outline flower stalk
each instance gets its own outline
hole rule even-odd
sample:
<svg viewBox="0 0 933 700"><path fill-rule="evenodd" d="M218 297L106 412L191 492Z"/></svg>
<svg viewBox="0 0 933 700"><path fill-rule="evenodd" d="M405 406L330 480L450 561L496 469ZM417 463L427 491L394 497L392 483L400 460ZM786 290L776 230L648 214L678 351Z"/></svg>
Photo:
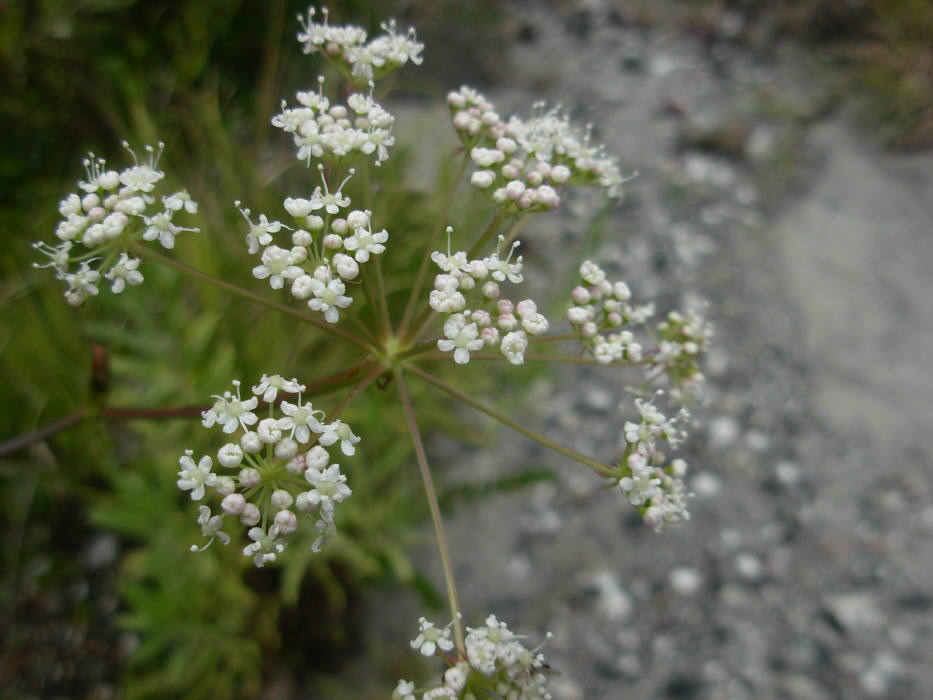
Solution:
<svg viewBox="0 0 933 700"><path fill-rule="evenodd" d="M464 635L459 616L460 609L447 542L437 497L421 437L403 378L401 370L396 368L394 372L401 402L412 441L429 507L440 556L451 617L453 622L456 647L461 653L465 653Z"/></svg>

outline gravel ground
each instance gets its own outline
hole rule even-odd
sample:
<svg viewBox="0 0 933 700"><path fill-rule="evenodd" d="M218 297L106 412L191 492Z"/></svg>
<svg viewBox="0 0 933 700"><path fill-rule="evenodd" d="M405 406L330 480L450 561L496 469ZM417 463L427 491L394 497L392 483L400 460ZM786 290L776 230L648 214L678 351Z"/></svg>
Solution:
<svg viewBox="0 0 933 700"><path fill-rule="evenodd" d="M729 13L703 37L661 24L643 25L607 1L563 4L517 3L509 81L486 93L502 114L526 113L531 102L544 96L594 124L597 136L639 177L630 184L594 257L631 284L637 299L657 298L660 307L700 305L717 330L707 368L709 380L685 454L692 467L692 521L659 534L642 525L616 490L600 490L589 473L505 430L494 455L434 443L434 461L452 463L450 478L483 480L506 470L548 465L559 480L462 507L451 514L448 526L462 606L472 621L492 612L532 638L554 631L545 655L562 674L551 681L555 698L923 698L933 696L933 672L927 660L933 638L931 448L921 437L928 427L932 381L924 370L933 349L933 235L933 156L884 153L847 121L844 110L828 110L833 78L790 45L744 41L755 32ZM634 412L623 386L632 379L586 367L535 378L520 419L583 452L609 459L620 447L620 425ZM572 241L576 223L555 215L524 235L545 240L531 251L528 268L561 267L534 252ZM380 604L381 625L414 630L415 603ZM436 555L426 548L424 566L433 572Z"/></svg>

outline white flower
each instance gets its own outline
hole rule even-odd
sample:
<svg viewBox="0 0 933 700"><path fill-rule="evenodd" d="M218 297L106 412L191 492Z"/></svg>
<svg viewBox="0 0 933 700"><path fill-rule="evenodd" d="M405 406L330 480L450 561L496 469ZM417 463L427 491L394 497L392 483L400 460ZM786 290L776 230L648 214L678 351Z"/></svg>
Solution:
<svg viewBox="0 0 933 700"><path fill-rule="evenodd" d="M498 241L497 251L482 261L488 270L493 280L501 282L508 278L509 282L520 283L523 281L522 269L522 256L519 256L513 264L510 257L519 245L518 241L513 242L506 259L502 260L499 256L499 251L498 247L504 242L504 236L500 235Z"/></svg>
<svg viewBox="0 0 933 700"><path fill-rule="evenodd" d="M325 189L322 193L321 187L317 187L312 195L311 202L313 211L324 208L327 213L332 215L338 214L341 208L345 208L349 206L351 202L349 198L343 195L339 188L335 193L327 192L325 180Z"/></svg>
<svg viewBox="0 0 933 700"><path fill-rule="evenodd" d="M453 254L448 251L446 255L438 250L431 253L431 259L445 272L466 271L469 264L465 251L459 251Z"/></svg>
<svg viewBox="0 0 933 700"><path fill-rule="evenodd" d="M172 221L173 210L168 209L151 217L144 217L144 221L147 226L142 235L143 240L150 241L158 239L161 245L168 250L174 248L175 236L182 231L188 231L195 232L199 229L194 228L182 227L175 225Z"/></svg>
<svg viewBox="0 0 933 700"><path fill-rule="evenodd" d="M163 203L168 210L175 211L180 211L183 207L185 211L192 214L197 213L198 205L185 190L183 190L163 198Z"/></svg>
<svg viewBox="0 0 933 700"><path fill-rule="evenodd" d="M435 289L430 292L429 297L429 306L434 310L440 313L453 313L463 311L466 305L466 299L462 293L452 287L447 287L442 290Z"/></svg>
<svg viewBox="0 0 933 700"><path fill-rule="evenodd" d="M349 498L353 493L347 485L347 476L340 473L340 464L332 464L323 471L320 471L311 467L305 470L305 479L315 488L298 495L299 501L304 501L297 504L299 510L306 512L313 510L315 506L320 506L321 517L328 521L333 520L335 503L341 503Z"/></svg>
<svg viewBox="0 0 933 700"><path fill-rule="evenodd" d="M63 279L70 262L70 252L74 244L70 241L63 241L57 246L52 246L41 241L33 242L33 248L49 258L48 262L44 264L33 262L33 267L38 268L52 268L59 279Z"/></svg>
<svg viewBox="0 0 933 700"><path fill-rule="evenodd" d="M260 396L263 401L267 403L271 403L275 401L279 390L289 393L296 394L304 390L304 387L298 383L296 379L287 380L279 375L267 375L264 373L257 385L252 387L252 391L255 395Z"/></svg>
<svg viewBox="0 0 933 700"><path fill-rule="evenodd" d="M273 524L269 529L268 533L260 527L253 527L248 532L248 537L254 541L243 549L244 556L253 556L254 565L260 568L276 560L276 555L285 550L285 542L279 538L279 528Z"/></svg>
<svg viewBox="0 0 933 700"><path fill-rule="evenodd" d="M313 279L308 283L315 297L307 302L309 307L313 310L324 312L324 318L329 323L336 323L339 318L339 308L346 308L352 303L352 299L344 294L346 285L339 279L333 279L325 285L321 280Z"/></svg>
<svg viewBox="0 0 933 700"><path fill-rule="evenodd" d="M414 683L403 679L399 681L393 693L392 698L394 700L415 700L414 691L415 687Z"/></svg>
<svg viewBox="0 0 933 700"><path fill-rule="evenodd" d="M370 230L363 228L357 228L352 236L345 239L343 243L345 249L351 252L355 252L355 259L359 262L365 262L369 260L371 254L376 255L381 254L385 249L384 243L387 241L388 235L385 229L374 234Z"/></svg>
<svg viewBox="0 0 933 700"><path fill-rule="evenodd" d="M283 430L291 430L290 435L300 443L305 444L310 440L311 433L321 433L324 429L319 421L315 416L315 412L323 416L323 412L315 410L310 402L300 405L300 398L298 404L293 404L283 401L280 405L282 412L287 416L278 420L278 426Z"/></svg>
<svg viewBox="0 0 933 700"><path fill-rule="evenodd" d="M313 541L311 546L312 552L320 552L323 547L337 532L335 524L331 521L322 519L315 522L315 529L320 535Z"/></svg>
<svg viewBox="0 0 933 700"><path fill-rule="evenodd" d="M579 271L581 278L592 285L598 285L607 279L605 273L596 263L586 259L580 266Z"/></svg>
<svg viewBox="0 0 933 700"><path fill-rule="evenodd" d="M204 551L217 538L224 546L230 543L230 536L219 530L223 525L223 518L219 515L212 516L208 506L202 505L199 508L199 515L197 522L201 528L201 532L204 537L208 538L208 542L199 548L195 545L191 546L190 551L195 552Z"/></svg>
<svg viewBox="0 0 933 700"><path fill-rule="evenodd" d="M278 425L278 421L273 418L265 418L259 422L256 432L261 441L265 444L277 444L282 438L282 432Z"/></svg>
<svg viewBox="0 0 933 700"><path fill-rule="evenodd" d="M65 293L66 300L69 305L76 307L81 305L88 296L96 296L99 291L96 285L99 281L100 277L100 272L91 269L88 262L84 260L76 273L64 275L64 280L68 285L68 289Z"/></svg>
<svg viewBox="0 0 933 700"><path fill-rule="evenodd" d="M330 456L327 450L323 447L319 445L315 445L304 455L305 459L306 467L322 470L330 463Z"/></svg>
<svg viewBox="0 0 933 700"><path fill-rule="evenodd" d="M490 170L482 170L474 172L471 176L470 181L473 186L479 189L486 189L490 187L495 180L495 173Z"/></svg>
<svg viewBox="0 0 933 700"><path fill-rule="evenodd" d="M474 147L471 151L470 156L472 161L480 167L487 168L501 162L505 159L505 154L501 151L497 149L490 149L479 147Z"/></svg>
<svg viewBox="0 0 933 700"><path fill-rule="evenodd" d="M234 204L239 210L249 225L250 229L246 237L246 241L249 254L254 254L258 251L260 246L268 246L273 240L272 234L276 233L282 229L283 225L280 221L269 222L265 214L260 214L260 218L258 223L253 223L250 218L250 210L239 207L241 202L237 201Z"/></svg>
<svg viewBox="0 0 933 700"><path fill-rule="evenodd" d="M509 362L515 365L520 365L524 363L524 354L528 344L528 338L523 330L508 332L502 339L500 347L503 354Z"/></svg>
<svg viewBox="0 0 933 700"><path fill-rule="evenodd" d="M454 351L454 359L457 364L465 364L469 362L470 352L481 350L484 344L482 339L478 338L479 331L475 322L466 323L465 314L455 313L444 323L444 332L447 338L438 340L437 345L442 352Z"/></svg>
<svg viewBox="0 0 933 700"><path fill-rule="evenodd" d="M546 318L541 314L537 312L526 314L522 319L522 326L530 335L540 335L546 333L549 328L549 324Z"/></svg>
<svg viewBox="0 0 933 700"><path fill-rule="evenodd" d="M462 661L444 671L443 680L445 686L455 693L462 691L465 686L469 673L469 664Z"/></svg>
<svg viewBox="0 0 933 700"><path fill-rule="evenodd" d="M200 459L197 465L193 462L191 450L186 450L185 454L179 459L179 463L182 468L178 474L177 486L182 490L191 491L191 500L201 500L204 496L206 486L215 486L218 477L212 473L212 459L206 455Z"/></svg>
<svg viewBox="0 0 933 700"><path fill-rule="evenodd" d="M160 142L157 150L148 144L145 149L149 156L149 163L139 164L139 163L122 171L119 175L119 181L128 192L141 192L148 193L153 189L156 183L164 177L164 172L156 169L157 164L165 145ZM110 172L101 173L97 181L101 186L110 185L105 189L112 189L116 186L112 181L112 176ZM126 142L121 143L125 149L129 151L135 161L137 160L135 154ZM92 191L85 186L82 187L87 191ZM103 166L103 161L99 161L100 165Z"/></svg>
<svg viewBox="0 0 933 700"><path fill-rule="evenodd" d="M283 206L290 215L296 218L306 218L314 209L311 201L307 199L287 197L283 202Z"/></svg>
<svg viewBox="0 0 933 700"><path fill-rule="evenodd" d="M444 628L438 628L431 622L422 617L419 620L419 633L415 639L411 641L411 645L412 649L420 650L421 654L425 656L432 656L438 648L444 652L450 652L453 648L453 643L450 638L450 625Z"/></svg>
<svg viewBox="0 0 933 700"><path fill-rule="evenodd" d="M262 264L253 268L252 275L258 279L268 279L272 289L281 289L284 285L284 280L289 279L293 280L303 274L302 269L295 265L295 257L292 252L271 244L263 250L261 259Z"/></svg>
<svg viewBox="0 0 933 700"><path fill-rule="evenodd" d="M255 424L258 419L252 412L258 404L258 400L255 396L241 401L239 389L240 381L234 380L234 384L236 391L236 397L228 391L222 396L213 395L216 400L213 406L206 411L202 412L202 426L210 428L216 423L222 426L224 433L233 433L240 425L246 432L249 426Z"/></svg>
<svg viewBox="0 0 933 700"><path fill-rule="evenodd" d="M359 265L355 259L343 253L338 253L333 256L332 262L339 276L346 280L351 280L356 278L359 274Z"/></svg>
<svg viewBox="0 0 933 700"><path fill-rule="evenodd" d="M111 292L116 293L121 293L124 289L126 284L135 285L140 285L143 281L143 276L137 269L140 263L139 258L130 258L124 251L116 264L104 275L107 279L112 280Z"/></svg>
<svg viewBox="0 0 933 700"><path fill-rule="evenodd" d="M324 431L319 440L319 444L326 447L340 440L341 451L346 455L352 455L356 452L354 445L362 439L354 435L349 426L340 420L337 420L322 427Z"/></svg>
<svg viewBox="0 0 933 700"><path fill-rule="evenodd" d="M307 299L312 293L313 288L312 281L312 277L306 274L302 274L293 281L290 292L294 298L301 300Z"/></svg>
<svg viewBox="0 0 933 700"><path fill-rule="evenodd" d="M217 455L218 461L223 467L230 468L235 468L241 464L243 457L243 451L241 447L235 443L227 443L220 448Z"/></svg>
<svg viewBox="0 0 933 700"><path fill-rule="evenodd" d="M465 641L467 655L470 665L479 672L487 675L491 675L495 672L496 666L496 645L484 636L474 634L475 630L470 630Z"/></svg>

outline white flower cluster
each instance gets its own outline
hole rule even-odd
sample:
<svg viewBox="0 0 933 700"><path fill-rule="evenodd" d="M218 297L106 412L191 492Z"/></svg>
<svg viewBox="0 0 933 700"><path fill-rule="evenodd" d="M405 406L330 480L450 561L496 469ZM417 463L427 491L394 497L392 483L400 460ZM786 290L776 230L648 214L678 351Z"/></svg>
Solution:
<svg viewBox="0 0 933 700"><path fill-rule="evenodd" d="M139 163L134 153L124 141L124 146L133 156L134 164L119 172L107 168L105 161L90 154L84 161L87 179L78 183L79 192L68 195L58 205L62 217L54 232L60 243L53 245L41 241L34 243L34 248L49 258L44 264L34 263L34 267L51 268L66 285L65 297L70 306L80 306L89 297L98 295L101 278L108 279L112 293L121 293L127 285L140 285L144 278L139 270L140 260L127 252L131 244L139 240L158 241L164 248L172 249L177 233L199 229L180 226L173 222L173 215L183 209L189 213L196 213L197 205L184 190L161 197L161 208L154 208L156 186L165 176L157 167L163 144L159 144L157 150L147 145L148 162Z"/></svg>
<svg viewBox="0 0 933 700"><path fill-rule="evenodd" d="M292 135L297 151L297 158L309 164L312 157L322 159L336 166L343 165L361 156L375 155L375 163L378 167L390 155L388 150L395 142L392 133L395 118L373 99L371 86L369 93L352 93L347 98L347 105L333 104L323 94L324 77L319 75L319 90L297 92L296 97L301 106L289 108L283 99L282 112L274 116L271 121L273 125Z"/></svg>
<svg viewBox="0 0 933 700"><path fill-rule="evenodd" d="M690 516L686 504L687 494L683 480L687 470L687 463L682 459L675 459L664 467L664 454L657 449L657 440L664 439L675 449L686 437L686 432L677 425L690 417L684 408L675 418L669 419L651 402L636 398L635 402L640 414L640 422L625 422L624 435L628 445L620 468L623 474L618 485L631 504L637 508L647 524L660 532L665 524L688 520Z"/></svg>
<svg viewBox="0 0 933 700"><path fill-rule="evenodd" d="M224 516L236 518L249 529L247 535L252 542L242 550L258 568L275 561L286 545L285 538L297 529L301 513L313 520L317 536L311 547L316 553L336 531L334 517L335 505L347 499L352 493L338 464L331 464L327 448L338 443L343 455L352 456L360 439L340 419L326 424L324 413L301 401L301 393L306 388L294 379L287 380L278 375L264 375L246 400L240 396L240 381L233 381L234 391L216 397L212 407L202 413L202 424L207 428L218 426L228 435L240 432L238 439L223 445L216 454L218 466L229 473L215 473L213 459L205 454L196 464L189 449L181 458L177 486L197 501L203 500L209 488L221 499L221 514L212 515L208 505L199 506L198 524L208 541L202 548L192 547L192 551L202 551L216 539L227 545L231 539L221 531ZM297 403L283 401L278 405L283 417L274 417L278 392L297 394ZM260 398L269 405L268 417L260 420L256 413Z"/></svg>
<svg viewBox="0 0 933 700"><path fill-rule="evenodd" d="M384 33L367 43L367 33L363 28L351 25L339 26L328 24L328 9L322 7L323 23L313 22L317 8L309 7L306 17L298 16L303 29L298 35L298 39L303 45L304 54L319 51L328 59L335 63L349 79L359 85L379 78L409 62L419 66L422 62L423 44L417 41L414 29L410 28L406 34L399 34L394 20L380 25Z"/></svg>
<svg viewBox="0 0 933 700"><path fill-rule="evenodd" d="M606 364L623 359L638 363L642 357L642 346L635 341L634 334L628 330L618 330L624 325L632 323L643 324L654 312L653 305L633 307L628 304L632 294L629 287L622 281L613 283L607 280L605 272L594 262L587 260L580 265L579 274L583 284L574 288L570 295L572 305L568 309L567 318L575 332L579 335L584 346L599 363Z"/></svg>
<svg viewBox="0 0 933 700"><path fill-rule="evenodd" d="M501 247L505 237L500 235L496 252L483 259L468 260L466 251L450 252L450 236L453 228L448 227L448 252L434 251L431 256L442 272L435 277L434 287L429 296L429 304L432 309L447 316L443 327L445 338L438 340L438 348L445 352L453 351L456 364L467 364L471 353L486 348L498 348L510 363L517 365L523 364L529 335L541 335L548 331L549 323L531 298L516 303L500 297L500 283L507 280L515 284L523 282L521 255L512 262L512 254L519 243L515 241L504 260L501 256ZM470 293L481 282L480 295L469 308L465 292Z"/></svg>
<svg viewBox="0 0 933 700"><path fill-rule="evenodd" d="M559 109L545 110L543 103L536 104L533 117L527 121L514 116L507 121L503 120L484 96L472 88L463 87L448 94L447 99L454 127L477 169L471 176L471 183L509 213L522 213L555 209L560 203L559 189L565 185L594 185L604 188L610 196L620 196L623 182L616 160L605 155L603 147L591 145L589 129L582 135L571 126L568 117L560 114Z"/></svg>
<svg viewBox="0 0 933 700"><path fill-rule="evenodd" d="M709 342L713 335L712 329L702 317L691 309L685 312L671 311L663 321L656 326L660 340L657 354L654 358L653 366L664 366L675 397L688 397L694 393L703 381L704 377L699 366L700 357L705 353Z"/></svg>
<svg viewBox="0 0 933 700"><path fill-rule="evenodd" d="M260 263L251 270L255 278L268 280L272 289L282 289L287 283L293 298L306 301L309 308L322 312L327 323L337 323L340 310L353 302L347 291L347 283L358 278L361 264L384 252L388 234L385 230L373 231L370 211L350 210L344 215L351 203L350 198L342 194L342 188L353 174L352 168L350 174L335 192L331 193L322 174L323 190L319 185L309 198L285 198L283 206L296 222L297 228L292 228L278 221L270 221L263 213L256 224L250 219L250 209L239 209L251 227L245 239L249 252L254 255L262 249ZM274 235L284 230L291 231L291 247L276 246Z"/></svg>
<svg viewBox="0 0 933 700"><path fill-rule="evenodd" d="M421 617L419 633L410 645L426 656L441 654L450 665L443 675L441 684L418 690L423 700L440 698L471 700L487 697L497 697L521 700L551 697L546 688L549 668L538 648L530 650L524 646L520 637L511 632L505 623L490 614L482 627L468 628L464 641L466 658L456 659L450 655L454 645L450 639L450 625L441 629ZM397 700L415 700L415 684L402 679L397 685L392 697Z"/></svg>

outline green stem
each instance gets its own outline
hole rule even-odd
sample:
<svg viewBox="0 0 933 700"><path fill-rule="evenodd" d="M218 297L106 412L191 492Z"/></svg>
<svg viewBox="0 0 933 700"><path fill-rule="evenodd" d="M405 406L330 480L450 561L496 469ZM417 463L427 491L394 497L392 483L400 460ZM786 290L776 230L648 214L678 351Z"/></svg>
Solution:
<svg viewBox="0 0 933 700"><path fill-rule="evenodd" d="M355 397L386 371L386 367L378 362L375 367L360 380L359 382L341 402L328 413L328 418L333 421Z"/></svg>
<svg viewBox="0 0 933 700"><path fill-rule="evenodd" d="M385 337L391 337L393 333L391 317L388 308L386 290L381 263L381 255L377 255L375 262L375 272L379 302L379 306L386 334Z"/></svg>
<svg viewBox="0 0 933 700"><path fill-rule="evenodd" d="M116 408L103 406L96 411L82 408L56 421L27 434L10 439L0 443L0 456L4 456L34 444L74 426L79 425L90 419L97 418L108 420L165 419L198 416L210 406L191 406L168 408Z"/></svg>
<svg viewBox="0 0 933 700"><path fill-rule="evenodd" d="M413 329L410 335L410 339L418 339L438 314L438 312L430 308L426 308L418 318L413 326Z"/></svg>
<svg viewBox="0 0 933 700"><path fill-rule="evenodd" d="M360 266L362 287L372 314L379 327L379 331L386 337L383 319L380 315L379 308L376 298L378 294L374 289L370 275L370 271L366 265Z"/></svg>
<svg viewBox="0 0 933 700"><path fill-rule="evenodd" d="M396 360L402 360L414 356L430 352L432 349L436 348L436 344L440 337L436 337L431 339L423 341L409 349L396 355ZM449 352L444 355L449 357Z"/></svg>
<svg viewBox="0 0 933 700"><path fill-rule="evenodd" d="M537 344L549 342L560 342L579 339L578 335L574 333L567 333L563 334L560 334L548 336L542 336L529 338L529 344Z"/></svg>
<svg viewBox="0 0 933 700"><path fill-rule="evenodd" d="M416 374L452 396L493 418L540 444L589 467L600 476L611 477L615 471L612 467L573 450L521 425L504 415L415 366L407 365L406 370Z"/></svg>
<svg viewBox="0 0 933 700"><path fill-rule="evenodd" d="M468 252L467 259L473 259L483 248L502 222L503 216L501 212L497 212L494 216L484 232Z"/></svg>
<svg viewBox="0 0 933 700"><path fill-rule="evenodd" d="M462 625L459 616L460 610L446 538L436 495L423 444L400 369L396 368L394 371L402 404L415 452L428 502L440 554L450 611L454 627L454 634L457 648L461 654L465 653L465 645Z"/></svg>
<svg viewBox="0 0 933 700"><path fill-rule="evenodd" d="M364 370L373 362L371 357L365 356L358 364L346 369L341 370L314 382L306 384L303 396L309 397L322 395L342 388L351 384L359 375Z"/></svg>
<svg viewBox="0 0 933 700"><path fill-rule="evenodd" d="M424 282L431 254L435 249L436 242L447 216L456 191L470 162L469 151L465 151L463 157L461 165L456 174L450 187L443 205L436 221L433 232L429 240L408 299L398 331L398 336L403 337L407 332L416 303L420 296Z"/></svg>
<svg viewBox="0 0 933 700"><path fill-rule="evenodd" d="M351 323L363 334L375 348L379 342L377 338L361 319L357 313L350 313L345 316L350 319Z"/></svg>
<svg viewBox="0 0 933 700"><path fill-rule="evenodd" d="M165 256L139 244L132 244L132 249L141 256L175 269L189 276L234 294L250 301L298 318L309 323L330 334L340 338L359 347L369 353L373 352L374 348L368 343L350 333L318 319L311 315L277 302L267 299L260 295L220 279Z"/></svg>
<svg viewBox="0 0 933 700"><path fill-rule="evenodd" d="M517 236L521 230L527 223L530 218L531 214L523 214L513 226L512 228L506 236L503 242L504 249L507 251L512 242Z"/></svg>

